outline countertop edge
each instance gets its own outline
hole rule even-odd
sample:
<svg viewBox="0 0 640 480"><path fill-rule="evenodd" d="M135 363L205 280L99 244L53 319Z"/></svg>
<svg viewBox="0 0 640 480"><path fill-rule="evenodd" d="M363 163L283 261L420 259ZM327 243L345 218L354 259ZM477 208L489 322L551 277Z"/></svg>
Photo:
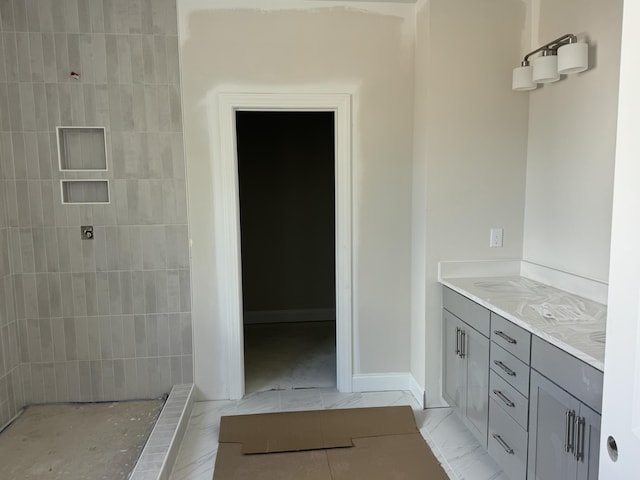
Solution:
<svg viewBox="0 0 640 480"><path fill-rule="evenodd" d="M444 278L440 278L439 282L443 285L479 304L544 340L604 373L604 362L597 359L553 336L533 326L527 322L510 313L503 310L491 303L451 283Z"/></svg>

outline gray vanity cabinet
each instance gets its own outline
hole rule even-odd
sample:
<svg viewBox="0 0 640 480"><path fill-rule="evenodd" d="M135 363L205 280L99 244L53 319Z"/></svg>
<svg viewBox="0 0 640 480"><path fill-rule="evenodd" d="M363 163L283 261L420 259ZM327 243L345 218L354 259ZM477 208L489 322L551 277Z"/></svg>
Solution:
<svg viewBox="0 0 640 480"><path fill-rule="evenodd" d="M571 438L574 428L575 412L579 412L580 402L565 391L533 370L531 377L529 447L528 480L564 480L575 479L577 474L577 463L571 451ZM569 414L574 411L573 417Z"/></svg>
<svg viewBox="0 0 640 480"><path fill-rule="evenodd" d="M534 371L531 375L529 456L528 480L596 480L598 476L598 468L600 425L600 416L595 412L549 380Z"/></svg>
<svg viewBox="0 0 640 480"><path fill-rule="evenodd" d="M600 438L601 430L600 431L601 417L599 414L582 404L580 414L585 419L584 432L584 461L578 463L578 480L598 480Z"/></svg>
<svg viewBox="0 0 640 480"><path fill-rule="evenodd" d="M488 393L489 389L489 311L450 290L445 289L443 317L443 396L456 411L466 425L482 445L487 446L488 411L489 407Z"/></svg>
<svg viewBox="0 0 640 480"><path fill-rule="evenodd" d="M600 371L538 338L534 338L532 345L532 365L530 391L530 412L528 480L596 480L598 476L600 425L600 416L598 412L601 408L603 375Z"/></svg>
<svg viewBox="0 0 640 480"><path fill-rule="evenodd" d="M459 352L460 338L460 332L463 327L463 322L444 309L443 314L443 341L444 348L443 355L443 395L449 404L456 409L460 409L463 403L463 372L465 364L465 360L461 357Z"/></svg>

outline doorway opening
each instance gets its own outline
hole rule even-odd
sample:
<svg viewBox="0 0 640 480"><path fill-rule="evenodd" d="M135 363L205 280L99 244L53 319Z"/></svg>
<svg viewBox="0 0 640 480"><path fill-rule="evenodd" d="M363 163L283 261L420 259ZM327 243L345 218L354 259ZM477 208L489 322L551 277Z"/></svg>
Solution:
<svg viewBox="0 0 640 480"><path fill-rule="evenodd" d="M250 111L236 110L235 115L237 155L241 261L245 383L246 394L260 391L328 387L336 388L336 256L335 115L330 111Z"/></svg>
<svg viewBox="0 0 640 480"><path fill-rule="evenodd" d="M213 123L219 125L219 154L213 157L214 186L213 199L214 214L217 298L220 332L224 341L226 378L223 379L227 398L240 400L245 394L244 343L242 304L237 144L236 127L236 111L280 112L285 111L330 112L334 114L335 132L335 216L336 334L337 390L341 392L351 392L353 375L353 314L352 283L353 279L352 228L352 145L351 95L347 93L218 93L212 98L217 105L217 114L210 117ZM202 375L206 382L208 375Z"/></svg>

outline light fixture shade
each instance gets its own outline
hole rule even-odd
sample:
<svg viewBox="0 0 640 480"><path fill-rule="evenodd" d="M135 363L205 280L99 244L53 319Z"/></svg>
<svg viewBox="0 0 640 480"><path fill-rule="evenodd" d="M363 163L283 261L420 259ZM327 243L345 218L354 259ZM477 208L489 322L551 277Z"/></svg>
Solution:
<svg viewBox="0 0 640 480"><path fill-rule="evenodd" d="M529 66L523 66L517 67L513 69L512 82L512 89L518 91L524 91L531 90L537 88L537 84L533 82L532 77L532 67L528 65Z"/></svg>
<svg viewBox="0 0 640 480"><path fill-rule="evenodd" d="M584 71L588 68L588 44L584 42L578 42L565 45L558 49L558 72L561 74L569 74L578 73Z"/></svg>
<svg viewBox="0 0 640 480"><path fill-rule="evenodd" d="M542 56L535 58L532 63L532 76L533 82L540 83L550 83L559 80L560 76L558 72L558 59L557 55L550 55Z"/></svg>

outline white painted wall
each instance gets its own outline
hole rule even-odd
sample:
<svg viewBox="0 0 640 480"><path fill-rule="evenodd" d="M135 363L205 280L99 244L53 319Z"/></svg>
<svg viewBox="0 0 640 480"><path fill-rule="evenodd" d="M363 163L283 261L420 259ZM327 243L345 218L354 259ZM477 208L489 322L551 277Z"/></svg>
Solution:
<svg viewBox="0 0 640 480"><path fill-rule="evenodd" d="M537 46L567 33L586 36L591 46L589 70L522 95L530 97L524 240L524 260L589 278L606 282L608 278L619 67L622 0L532 0L532 45Z"/></svg>
<svg viewBox="0 0 640 480"><path fill-rule="evenodd" d="M410 295L412 134L414 5L358 4L357 10L335 2L273 2L269 8L251 8L251 2L215 2L204 0L178 0L183 106L192 246L192 269L195 376L200 398L225 398L229 395L226 371L226 352L217 296L214 218L212 199L216 176L211 167L219 139L215 103L208 100L223 91L322 92L351 93L353 97L353 142L354 334L354 374L407 372L410 367Z"/></svg>
<svg viewBox="0 0 640 480"><path fill-rule="evenodd" d="M527 4L512 0L431 0L417 4L417 22L414 156L413 228L412 343L412 372L419 382L424 378L428 405L440 403L441 341L441 287L437 281L438 262L442 260L520 258L522 250L527 121L527 98L511 90L511 69L518 64L521 51L520 41L526 28ZM491 227L504 227L504 248L489 248L489 231Z"/></svg>

